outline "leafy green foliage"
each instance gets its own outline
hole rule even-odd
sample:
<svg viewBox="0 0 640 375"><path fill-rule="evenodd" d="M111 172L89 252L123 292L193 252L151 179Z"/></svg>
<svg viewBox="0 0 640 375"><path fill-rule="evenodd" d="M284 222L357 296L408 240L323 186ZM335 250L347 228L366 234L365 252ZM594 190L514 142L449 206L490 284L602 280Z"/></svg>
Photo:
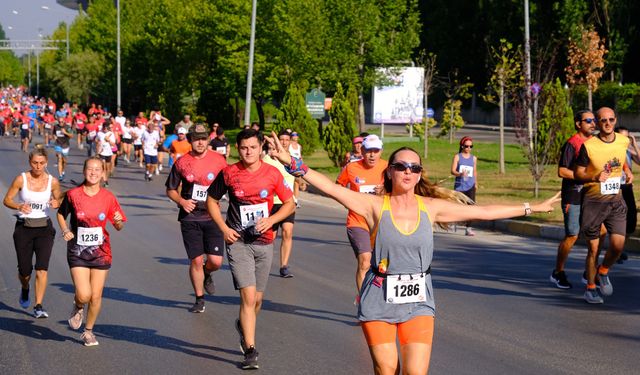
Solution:
<svg viewBox="0 0 640 375"><path fill-rule="evenodd" d="M554 81L543 85L542 92L542 100L543 110L537 125L537 139L535 143L539 159L546 165L549 163L556 163L560 156L561 148L564 143L575 131L573 119L573 112L568 102L567 92L563 87L558 78Z"/></svg>
<svg viewBox="0 0 640 375"><path fill-rule="evenodd" d="M301 144L303 155L307 155L313 153L319 146L319 136L317 126L317 121L313 119L306 108L305 99L304 95L308 86L304 81L297 83L292 83L287 90L278 114L276 115L277 121L272 128L277 132L283 129L290 129L298 133L300 137L299 142Z"/></svg>
<svg viewBox="0 0 640 375"><path fill-rule="evenodd" d="M338 84L336 92L333 98L330 114L331 121L324 129L322 135L322 139L324 147L335 166L340 166L345 154L351 150L352 144L352 140L355 135L355 116L348 100L343 93L342 85Z"/></svg>
<svg viewBox="0 0 640 375"><path fill-rule="evenodd" d="M90 51L71 54L68 61L63 61L51 67L49 71L50 78L55 83L57 88L62 91L64 95L68 100L88 105L90 101L90 96L92 92L92 88L96 86L105 69L104 57L96 52Z"/></svg>
<svg viewBox="0 0 640 375"><path fill-rule="evenodd" d="M425 122L430 130L438 124L436 120L431 117L423 118L423 122L413 124L413 134L417 136L422 142L425 137ZM410 123L405 126L407 133L410 133Z"/></svg>

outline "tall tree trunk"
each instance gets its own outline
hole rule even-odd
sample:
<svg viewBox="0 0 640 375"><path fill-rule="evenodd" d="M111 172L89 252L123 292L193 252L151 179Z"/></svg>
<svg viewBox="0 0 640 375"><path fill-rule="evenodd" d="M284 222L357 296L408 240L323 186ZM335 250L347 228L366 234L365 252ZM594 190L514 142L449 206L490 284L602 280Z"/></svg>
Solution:
<svg viewBox="0 0 640 375"><path fill-rule="evenodd" d="M234 127L239 127L242 122L242 112L239 107L239 99L238 95L235 95L234 100L235 106L234 123Z"/></svg>
<svg viewBox="0 0 640 375"><path fill-rule="evenodd" d="M427 114L428 108L428 96L429 88L428 84L425 79L423 86L423 98L424 96L423 105L423 115L424 137L424 142L423 157L426 162L428 155L428 151L429 129L429 119Z"/></svg>
<svg viewBox="0 0 640 375"><path fill-rule="evenodd" d="M506 174L505 167L504 142L504 85L501 85L500 90L499 109L500 107L499 131L500 136L499 145L499 174Z"/></svg>
<svg viewBox="0 0 640 375"><path fill-rule="evenodd" d="M262 98L258 97L254 97L254 100L256 104L256 108L259 118L259 122L260 128L264 130L265 128L265 124L264 111L263 104L264 100Z"/></svg>
<svg viewBox="0 0 640 375"><path fill-rule="evenodd" d="M591 111L593 111L592 98L592 91L591 87L588 87L588 109Z"/></svg>
<svg viewBox="0 0 640 375"><path fill-rule="evenodd" d="M450 113L450 122L449 137L449 141L451 145L453 142L455 129L454 120L454 104L452 100L451 104Z"/></svg>
<svg viewBox="0 0 640 375"><path fill-rule="evenodd" d="M363 94L359 92L358 99L358 120L357 118L359 131L361 133L366 131L365 120L365 114L364 103Z"/></svg>

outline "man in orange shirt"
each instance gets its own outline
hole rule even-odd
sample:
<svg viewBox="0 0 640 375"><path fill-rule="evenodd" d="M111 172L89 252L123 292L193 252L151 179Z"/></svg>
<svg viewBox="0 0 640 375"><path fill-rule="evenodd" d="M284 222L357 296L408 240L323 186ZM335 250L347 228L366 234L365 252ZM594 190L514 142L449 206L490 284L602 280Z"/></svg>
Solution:
<svg viewBox="0 0 640 375"><path fill-rule="evenodd" d="M192 146L186 137L187 132L187 128L181 127L177 131L178 139L174 140L170 146L170 153L171 157L175 162L182 156L186 154L192 150Z"/></svg>
<svg viewBox="0 0 640 375"><path fill-rule="evenodd" d="M346 165L335 182L354 191L370 194L381 194L383 186L383 174L388 165L387 161L381 159L383 144L378 135L369 135L362 141L362 147L363 159L351 162ZM352 247L357 258L358 264L356 272L356 283L359 293L366 273L372 265L370 265L372 250L369 229L365 219L358 215L353 211L349 211L347 218L347 234Z"/></svg>

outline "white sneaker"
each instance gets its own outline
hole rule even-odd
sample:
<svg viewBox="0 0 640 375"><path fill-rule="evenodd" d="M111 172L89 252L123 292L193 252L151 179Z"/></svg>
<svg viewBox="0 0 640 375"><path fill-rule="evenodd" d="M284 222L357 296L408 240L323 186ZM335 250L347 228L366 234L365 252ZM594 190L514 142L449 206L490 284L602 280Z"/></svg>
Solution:
<svg viewBox="0 0 640 375"><path fill-rule="evenodd" d="M163 169L163 165L161 164L159 164L157 170L162 171Z"/></svg>
<svg viewBox="0 0 640 375"><path fill-rule="evenodd" d="M161 174L160 173L159 169L157 168L156 167L155 174L157 175Z"/></svg>

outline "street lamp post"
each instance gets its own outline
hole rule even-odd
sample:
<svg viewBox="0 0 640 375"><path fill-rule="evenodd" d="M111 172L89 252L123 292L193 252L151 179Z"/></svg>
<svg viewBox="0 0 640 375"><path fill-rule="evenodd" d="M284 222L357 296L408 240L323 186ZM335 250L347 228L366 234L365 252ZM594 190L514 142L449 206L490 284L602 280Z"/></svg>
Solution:
<svg viewBox="0 0 640 375"><path fill-rule="evenodd" d="M253 0L252 3L251 29L250 42L249 61L247 77L247 85L245 101L245 109L244 124L249 126L250 122L251 105L252 87L252 79L253 67L254 55L255 33L256 16L257 0Z"/></svg>
<svg viewBox="0 0 640 375"><path fill-rule="evenodd" d="M70 27L69 22L65 21L66 31L66 56L67 60L69 59L70 51ZM41 6L41 9L48 11L54 11L49 7L45 5Z"/></svg>
<svg viewBox="0 0 640 375"><path fill-rule="evenodd" d="M530 153L533 153L533 115L531 105L531 68L530 45L529 16L529 0L524 0L525 40L525 71L526 75L525 78L527 109L527 118L529 142L529 149Z"/></svg>
<svg viewBox="0 0 640 375"><path fill-rule="evenodd" d="M120 39L120 0L117 0L116 4L117 6L117 110L121 110L121 53L120 44L121 46Z"/></svg>

